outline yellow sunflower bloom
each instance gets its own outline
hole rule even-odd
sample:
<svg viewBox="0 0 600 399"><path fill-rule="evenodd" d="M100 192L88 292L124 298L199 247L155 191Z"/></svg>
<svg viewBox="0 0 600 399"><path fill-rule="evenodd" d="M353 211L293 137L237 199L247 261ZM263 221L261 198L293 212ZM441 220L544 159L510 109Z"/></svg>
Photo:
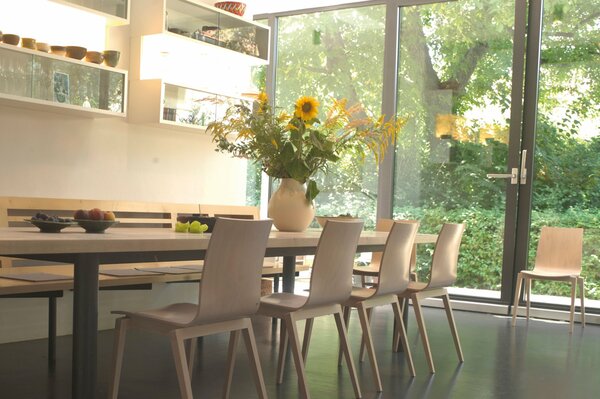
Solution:
<svg viewBox="0 0 600 399"><path fill-rule="evenodd" d="M295 110L295 116L305 121L308 121L314 118L318 115L318 111L319 103L315 98L307 96L302 96L296 101Z"/></svg>
<svg viewBox="0 0 600 399"><path fill-rule="evenodd" d="M264 104L266 104L268 101L268 95L264 92L260 92L258 95L257 99L259 103Z"/></svg>

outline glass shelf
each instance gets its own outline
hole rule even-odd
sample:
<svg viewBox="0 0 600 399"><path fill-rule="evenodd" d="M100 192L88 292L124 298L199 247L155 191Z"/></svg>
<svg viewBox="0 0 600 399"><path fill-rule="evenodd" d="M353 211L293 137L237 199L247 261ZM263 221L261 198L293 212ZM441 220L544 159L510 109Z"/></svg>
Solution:
<svg viewBox="0 0 600 399"><path fill-rule="evenodd" d="M107 17L110 19L109 24L118 25L128 23L128 18L129 0L51 0L54 2L74 6L81 9L93 11L94 12Z"/></svg>
<svg viewBox="0 0 600 399"><path fill-rule="evenodd" d="M164 92L161 122L166 124L203 129L210 123L223 118L228 108L242 102L242 99L203 91L165 83L164 86Z"/></svg>
<svg viewBox="0 0 600 399"><path fill-rule="evenodd" d="M243 54L258 58L264 61L268 61L269 28L265 26L239 17L210 6L203 5L185 0L166 0L165 21L165 30L179 35L204 42Z"/></svg>
<svg viewBox="0 0 600 399"><path fill-rule="evenodd" d="M39 105L54 106L66 109L100 113L108 115L124 116L126 72L102 66L3 44L0 44L0 97L8 101L12 100Z"/></svg>

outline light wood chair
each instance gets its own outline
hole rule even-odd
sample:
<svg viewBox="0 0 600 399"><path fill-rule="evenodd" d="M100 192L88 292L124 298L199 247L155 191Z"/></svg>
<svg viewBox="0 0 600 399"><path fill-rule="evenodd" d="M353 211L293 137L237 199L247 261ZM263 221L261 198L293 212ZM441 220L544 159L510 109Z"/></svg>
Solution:
<svg viewBox="0 0 600 399"><path fill-rule="evenodd" d="M261 304L258 313L266 316L279 318L283 320L280 336L279 362L277 382L281 383L283 379L283 368L289 340L300 387L301 397L308 399L310 396L305 373L305 364L312 327L312 321L315 317L334 315L341 343L348 367L356 398L361 398L361 392L349 347L346 328L343 321L341 304L349 300L352 289L352 267L358 241L363 225L363 221L328 221L322 232L314 260L310 283L310 289L308 297L287 293L277 293L261 298ZM301 352L296 322L304 319L310 324Z"/></svg>
<svg viewBox="0 0 600 399"><path fill-rule="evenodd" d="M370 311L376 306L392 305L395 317L396 325L398 326L411 377L416 375L402 317L402 310L396 293L405 291L409 286L410 261L414 243L419 224L418 222L393 222L380 263L378 275L378 284L376 288L353 288L351 297L344 305L344 318L347 326L349 320L350 310L353 307L357 309L361 325L363 337L361 346L366 345L370 361L377 393L383 390L374 348L370 326ZM337 361L342 361L340 356Z"/></svg>
<svg viewBox="0 0 600 399"><path fill-rule="evenodd" d="M260 398L267 397L250 316L257 312L260 302L260 286L262 263L272 222L268 220L253 221L249 220L218 219L216 223L206 253L198 305L187 303L174 304L161 309L137 312L112 312L126 315L116 321L113 371L109 389L109 398L117 399L126 334L127 330L135 328L148 330L165 335L170 338L182 399L192 399L191 377L193 369L197 337L223 332L230 332L228 357L233 359L240 333L242 332L250 361L257 391ZM228 368L226 372L224 398L229 396L233 368ZM189 339L189 351L187 359L183 343Z"/></svg>
<svg viewBox="0 0 600 399"><path fill-rule="evenodd" d="M399 299L411 299L430 372L435 374L435 369L429 343L425 324L420 303L423 299L441 296L459 360L463 364L464 358L446 286L450 286L456 281L459 250L465 226L464 224L444 224L438 236L433 255L429 283L411 281L405 291L398 294ZM400 333L396 331L394 347L397 352L399 349Z"/></svg>
<svg viewBox="0 0 600 399"><path fill-rule="evenodd" d="M533 279L570 282L571 286L570 325L569 333L573 333L576 289L579 285L582 327L585 327L584 280L581 276L583 241L583 228L568 228L544 226L541 230L533 271L524 270L518 273L512 317L512 326L515 326L521 288L524 281L525 285L524 297L526 295L526 318L529 319L531 294L531 283Z"/></svg>

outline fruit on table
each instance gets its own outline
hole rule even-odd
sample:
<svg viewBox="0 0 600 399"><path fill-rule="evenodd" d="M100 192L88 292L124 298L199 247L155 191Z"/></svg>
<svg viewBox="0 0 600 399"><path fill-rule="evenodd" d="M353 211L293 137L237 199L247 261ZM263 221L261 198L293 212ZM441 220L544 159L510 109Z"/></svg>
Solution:
<svg viewBox="0 0 600 399"><path fill-rule="evenodd" d="M58 222L62 223L71 222L71 219L59 217L54 215L50 216L46 214L41 212L38 212L33 216L30 218L33 220L45 221L50 222Z"/></svg>
<svg viewBox="0 0 600 399"><path fill-rule="evenodd" d="M104 220L104 213L101 209L97 208L94 208L89 211L89 219L92 220Z"/></svg>
<svg viewBox="0 0 600 399"><path fill-rule="evenodd" d="M76 211L74 215L74 219L79 220L90 220L89 213L87 210L80 209Z"/></svg>
<svg viewBox="0 0 600 399"><path fill-rule="evenodd" d="M115 220L115 216L114 212L110 211L106 211L105 213L104 211L104 220L114 221Z"/></svg>
<svg viewBox="0 0 600 399"><path fill-rule="evenodd" d="M208 225L204 224L202 224L198 221L194 221L190 224L189 231L191 233L201 233L205 232L208 228Z"/></svg>
<svg viewBox="0 0 600 399"><path fill-rule="evenodd" d="M190 227L190 223L188 222L184 223L180 222L177 222L175 227L175 231L178 232L188 233Z"/></svg>

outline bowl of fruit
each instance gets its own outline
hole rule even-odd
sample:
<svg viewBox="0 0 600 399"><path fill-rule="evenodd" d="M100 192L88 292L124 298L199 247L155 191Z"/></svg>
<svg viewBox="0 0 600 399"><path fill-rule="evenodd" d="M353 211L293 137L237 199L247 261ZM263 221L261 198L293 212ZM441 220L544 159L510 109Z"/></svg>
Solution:
<svg viewBox="0 0 600 399"><path fill-rule="evenodd" d="M111 211L103 211L97 207L89 210L83 210L81 209L75 212L74 217L75 222L80 226L88 233L104 233L106 229L118 223L115 219L115 214Z"/></svg>
<svg viewBox="0 0 600 399"><path fill-rule="evenodd" d="M55 216L50 216L42 212L38 212L33 216L29 219L24 220L28 222L39 228L41 232L48 233L58 233L63 229L67 227L75 225L75 223L72 219Z"/></svg>

